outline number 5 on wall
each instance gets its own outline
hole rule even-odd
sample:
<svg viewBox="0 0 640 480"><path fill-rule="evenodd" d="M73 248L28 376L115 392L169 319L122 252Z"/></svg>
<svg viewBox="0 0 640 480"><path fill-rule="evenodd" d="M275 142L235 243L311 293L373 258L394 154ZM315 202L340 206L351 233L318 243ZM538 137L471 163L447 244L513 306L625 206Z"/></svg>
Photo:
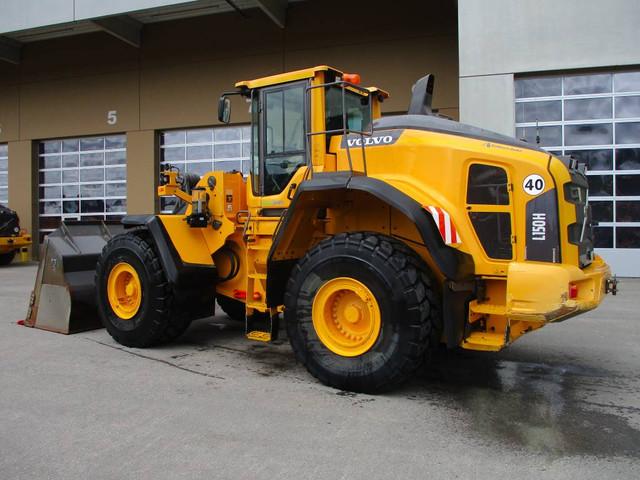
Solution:
<svg viewBox="0 0 640 480"><path fill-rule="evenodd" d="M115 125L117 122L117 112L116 110L112 110L107 112L107 124L111 125Z"/></svg>

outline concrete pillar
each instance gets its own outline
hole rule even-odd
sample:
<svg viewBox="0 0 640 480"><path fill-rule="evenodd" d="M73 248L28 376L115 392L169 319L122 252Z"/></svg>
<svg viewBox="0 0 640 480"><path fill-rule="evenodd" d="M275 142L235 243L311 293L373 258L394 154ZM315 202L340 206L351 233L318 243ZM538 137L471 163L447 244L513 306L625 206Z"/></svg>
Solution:
<svg viewBox="0 0 640 480"><path fill-rule="evenodd" d="M30 139L25 141L8 142L8 153L9 207L17 212L20 218L21 227L26 229L32 234L34 242L32 249L32 255L37 252L38 240L38 224L37 192L38 180L35 165L33 143Z"/></svg>
<svg viewBox="0 0 640 480"><path fill-rule="evenodd" d="M494 75L467 77L460 78L460 121L510 136L515 136L515 116L514 77L512 73L503 75Z"/></svg>
<svg viewBox="0 0 640 480"><path fill-rule="evenodd" d="M156 194L157 181L159 172L157 136L154 130L132 131L127 133L127 214L151 214L156 212L158 204Z"/></svg>

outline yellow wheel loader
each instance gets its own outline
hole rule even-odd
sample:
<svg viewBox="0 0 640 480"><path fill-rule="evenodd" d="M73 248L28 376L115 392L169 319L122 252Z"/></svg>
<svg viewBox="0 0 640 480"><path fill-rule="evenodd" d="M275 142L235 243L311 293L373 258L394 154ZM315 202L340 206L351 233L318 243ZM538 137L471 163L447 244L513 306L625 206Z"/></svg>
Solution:
<svg viewBox="0 0 640 480"><path fill-rule="evenodd" d="M0 266L8 265L12 262L17 253L22 253L27 251L28 247L32 244L31 237L25 230L20 228L19 218L16 212L0 204Z"/></svg>
<svg viewBox="0 0 640 480"><path fill-rule="evenodd" d="M231 99L235 94L250 103L252 140L251 173L213 171L195 180L170 167L162 171L158 195L178 197L179 205L174 214L124 217L122 233L101 236L102 253L88 256L95 262L95 297L102 322L114 339L126 346L147 347L179 337L193 319L214 314L214 299L231 318L245 322L247 339L269 342L277 338L281 315L296 358L323 383L342 389L375 392L391 388L406 379L437 346L496 352L526 333L597 307L607 292L615 293L616 282L604 260L594 254L585 169L571 158L554 156L530 144L443 118L430 110L434 79L429 75L416 82L407 115L381 117L381 104L389 95L381 89L361 86L359 76L322 66L236 83L236 90L222 95L217 109L220 122L230 122ZM29 324L37 326L42 306L35 298Z"/></svg>

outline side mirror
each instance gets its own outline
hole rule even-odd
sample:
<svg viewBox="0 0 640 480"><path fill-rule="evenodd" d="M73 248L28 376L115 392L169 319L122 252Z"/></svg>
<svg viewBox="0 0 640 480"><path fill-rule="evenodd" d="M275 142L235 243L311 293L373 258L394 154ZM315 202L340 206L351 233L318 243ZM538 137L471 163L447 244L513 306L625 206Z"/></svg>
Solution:
<svg viewBox="0 0 640 480"><path fill-rule="evenodd" d="M219 99L218 106L218 120L222 123L228 124L230 122L231 108L231 101L226 95L222 95Z"/></svg>

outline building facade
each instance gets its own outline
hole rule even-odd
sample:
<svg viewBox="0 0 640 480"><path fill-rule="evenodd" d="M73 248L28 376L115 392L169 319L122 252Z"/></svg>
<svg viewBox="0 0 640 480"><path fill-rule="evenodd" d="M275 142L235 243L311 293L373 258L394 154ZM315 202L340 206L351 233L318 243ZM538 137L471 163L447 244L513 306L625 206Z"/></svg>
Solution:
<svg viewBox="0 0 640 480"><path fill-rule="evenodd" d="M216 99L237 81L325 63L361 75L364 84L378 86L392 92L382 109L385 114L405 112L414 81L426 73L436 74L435 108L444 115L503 133L539 142L550 151L574 155L588 163L599 250L621 275L640 276L640 67L639 34L640 8L635 0L611 0L604 8L599 1L505 0L406 0L390 9L388 2L345 2L334 0L200 0L196 1L142 0L5 0L0 6L0 201L19 211L23 225L42 237L63 219L118 219L121 215L167 210L171 202L159 204L154 195L161 163L168 162L198 174L211 169L246 170L249 153L248 108L235 106L232 126L219 126L216 117Z"/></svg>
<svg viewBox="0 0 640 480"><path fill-rule="evenodd" d="M436 2L406 1L407 10L385 12L335 0L306 2L205 0L199 1L134 0L111 2L96 0L5 0L0 6L0 118L0 194L20 215L23 225L42 235L56 227L61 219L115 219L126 213L144 213L168 207L154 200L160 162L167 161L198 173L214 168L246 169L248 107L236 106L232 126L217 126L217 96L233 88L235 82L319 64L328 64L361 74L366 83L383 87L395 93L384 105L387 112L406 111L413 81L432 70L441 82L434 103L444 114L458 118L457 15L455 5L446 0ZM422 19L433 19L427 27Z"/></svg>
<svg viewBox="0 0 640 480"><path fill-rule="evenodd" d="M459 0L460 121L464 121L536 143L551 152L572 155L588 166L589 200L597 226L594 231L597 250L620 276L640 276L640 48L640 3L634 0L589 1L579 0Z"/></svg>

